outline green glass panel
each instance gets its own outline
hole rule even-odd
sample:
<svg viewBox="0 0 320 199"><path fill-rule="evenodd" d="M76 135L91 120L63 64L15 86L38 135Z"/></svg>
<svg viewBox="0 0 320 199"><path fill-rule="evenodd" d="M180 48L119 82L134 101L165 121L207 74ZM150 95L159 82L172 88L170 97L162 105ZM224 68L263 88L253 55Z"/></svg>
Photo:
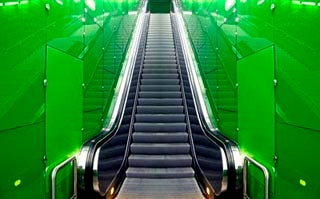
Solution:
<svg viewBox="0 0 320 199"><path fill-rule="evenodd" d="M170 13L171 4L171 0L149 0L149 5L151 14L152 13Z"/></svg>
<svg viewBox="0 0 320 199"><path fill-rule="evenodd" d="M274 44L274 28L273 11L272 7L273 1L271 0L259 0L247 1L239 0L237 4L237 19L238 23L237 32L237 52L239 58L247 56Z"/></svg>
<svg viewBox="0 0 320 199"><path fill-rule="evenodd" d="M1 158L0 173L1 177L0 184L0 198L3 199L37 198L44 198L45 187L44 174L44 165L43 161L44 153L44 121L38 122L31 125L19 128L3 131L0 134L0 142Z"/></svg>
<svg viewBox="0 0 320 199"><path fill-rule="evenodd" d="M82 141L81 137L82 119L82 83L83 61L52 48L48 46L47 53L47 68L46 107L46 150L49 165L62 158L64 158L69 155L78 150Z"/></svg>
<svg viewBox="0 0 320 199"><path fill-rule="evenodd" d="M52 47L60 50L70 55L77 57L82 58L83 54L85 50L83 34L83 24L84 18L83 13L84 7L83 9L84 0L71 0L67 1L63 0L48 0L46 5L47 19L47 44Z"/></svg>
<svg viewBox="0 0 320 199"><path fill-rule="evenodd" d="M320 191L319 186L319 179L320 173L318 169L320 166L320 162L318 158L319 154L319 144L320 136L319 132L309 129L301 128L280 122L276 122L276 145L278 161L276 167L277 172L276 183L276 198L291 198L295 199L302 198L315 199L319 198Z"/></svg>
<svg viewBox="0 0 320 199"><path fill-rule="evenodd" d="M273 165L273 160L275 153L275 140L274 136L275 126L275 95L273 79L274 79L274 49L272 47L266 49L249 56L238 61L238 80L239 84L238 93L238 102L239 110L238 114L239 134L239 143L243 151L271 166Z"/></svg>
<svg viewBox="0 0 320 199"><path fill-rule="evenodd" d="M303 1L275 0L276 7L274 23L276 30L275 34L276 54L276 77L278 81L276 92L276 152L278 157L276 187L276 198L308 198L313 199L318 198L320 193L318 180L320 175L316 168L318 168L320 163L319 159L317 158L319 149L320 111L320 94L319 90L320 84L319 60L320 52L319 46L320 40L318 36L320 33L318 17L319 17L319 3L316 1Z"/></svg>
<svg viewBox="0 0 320 199"><path fill-rule="evenodd" d="M320 126L319 122L320 118L320 94L319 89L320 85L319 78L320 78L319 63L320 50L319 48L320 38L316 35L320 35L320 22L316 18L320 16L319 7L311 3L306 5L286 0L287 1L277 1L277 9L275 15L275 24L278 31L276 33L276 75L281 85L277 90L277 103L278 115L277 120L304 128L308 128L320 131Z"/></svg>
<svg viewBox="0 0 320 199"><path fill-rule="evenodd" d="M33 1L3 2L0 8L0 19L1 23L0 42L0 58L1 62L0 73L0 131L32 124L43 120L43 111L44 91L43 84L45 65L44 67L45 59L45 13L43 9L44 1L38 1ZM24 104L27 100L28 105ZM29 13L35 13L32 15Z"/></svg>

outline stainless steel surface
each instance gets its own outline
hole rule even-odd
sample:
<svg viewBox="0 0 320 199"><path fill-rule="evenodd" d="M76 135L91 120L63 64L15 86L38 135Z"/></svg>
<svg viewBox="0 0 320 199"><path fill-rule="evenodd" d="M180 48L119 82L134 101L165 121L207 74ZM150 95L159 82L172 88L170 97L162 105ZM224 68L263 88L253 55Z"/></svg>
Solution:
<svg viewBox="0 0 320 199"><path fill-rule="evenodd" d="M247 180L248 172L248 164L249 162L255 166L263 172L264 176L264 197L265 199L269 199L269 173L266 167L261 164L252 158L248 156L245 156L244 159L243 177L243 198L245 199L249 198L248 193L248 184Z"/></svg>
<svg viewBox="0 0 320 199"><path fill-rule="evenodd" d="M73 172L74 177L73 186L74 193L72 197L70 198L77 198L77 161L76 156L72 156L61 163L54 168L51 175L51 189L52 187L51 194L51 198L54 199L56 198L56 179L57 175L60 170L61 169L70 163L73 162Z"/></svg>

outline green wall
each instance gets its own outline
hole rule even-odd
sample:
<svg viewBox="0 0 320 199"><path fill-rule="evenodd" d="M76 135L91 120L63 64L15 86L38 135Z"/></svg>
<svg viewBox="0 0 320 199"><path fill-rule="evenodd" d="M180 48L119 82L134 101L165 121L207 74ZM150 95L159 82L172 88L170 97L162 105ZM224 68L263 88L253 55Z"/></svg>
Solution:
<svg viewBox="0 0 320 199"><path fill-rule="evenodd" d="M149 0L149 8L151 13L170 13L171 4L171 0Z"/></svg>
<svg viewBox="0 0 320 199"><path fill-rule="evenodd" d="M82 144L99 132L108 115L108 111L113 98L113 93L135 22L140 1L136 0L111 1L79 0L35 0L7 1L0 1L0 19L1 23L0 44L0 147L2 153L2 159L0 167L0 198L49 198L51 193L51 186L50 181L52 169L58 164L70 156L77 154ZM57 182L58 198L69 198L72 193L72 178L71 165L67 165L58 175Z"/></svg>
<svg viewBox="0 0 320 199"><path fill-rule="evenodd" d="M183 0L178 2L183 9L183 16L192 41L207 89L207 94L215 115L214 119L222 133L239 144L243 154L251 156L268 168L271 175L271 190L270 197L279 199L288 198L317 198L320 194L318 181L320 174L317 170L320 164L317 154L319 150L317 146L320 140L320 119L319 64L320 22L314 19L319 18L319 1L267 0L229 0L225 1L209 0ZM249 195L253 198L263 198L263 181L261 173L251 165L249 169Z"/></svg>

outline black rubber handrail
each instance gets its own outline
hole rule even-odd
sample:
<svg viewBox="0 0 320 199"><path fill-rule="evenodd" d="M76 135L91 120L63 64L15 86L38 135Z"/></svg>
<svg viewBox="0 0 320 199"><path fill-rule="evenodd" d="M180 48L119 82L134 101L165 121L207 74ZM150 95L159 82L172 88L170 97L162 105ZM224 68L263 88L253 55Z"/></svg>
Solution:
<svg viewBox="0 0 320 199"><path fill-rule="evenodd" d="M228 138L221 134L222 133L218 130L212 131L208 124L207 124L201 109L199 106L200 103L198 97L194 94L193 89L191 89L193 101L194 101L195 108L199 121L200 127L202 128L204 135L208 138L213 142L223 149L226 155L228 168L227 173L228 185L227 192L234 192L237 188L237 181L239 181L239 176L237 172L236 164L234 155L234 149L238 149L238 148L237 144L230 140ZM191 84L193 83L190 79L189 74L188 77L191 88L195 87Z"/></svg>
<svg viewBox="0 0 320 199"><path fill-rule="evenodd" d="M112 181L107 189L102 195L105 195L110 193L110 191L109 190L113 188L114 189L114 193L112 193L112 196L116 196L119 191L121 186L120 186L125 178L125 172L128 166L128 159L130 148L130 144L131 144L134 121L135 117L134 116L136 112L138 100L140 80L144 62L145 53L146 39L147 33L146 35L143 31L142 35L146 37L142 39L142 44L140 42L139 48L141 47L140 45L143 45L141 58L141 62L139 67L139 71L135 94L134 103L132 109L130 125L129 129L127 142L124 157L121 165L117 173L114 177ZM145 22L144 23L147 27L143 30L147 32L150 17L149 13L148 16ZM109 198L109 195L107 195L107 198Z"/></svg>
<svg viewBox="0 0 320 199"><path fill-rule="evenodd" d="M122 98L120 103L121 105L119 106L120 110L119 110L114 123L108 131L103 129L100 133L90 140L85 143L82 147L81 152L81 156L83 152L84 157L80 157L79 161L85 161L84 165L84 168L78 168L79 177L78 181L80 182L79 187L87 193L94 193L93 186L93 168L94 158L98 148L100 147L109 140L116 136L119 129L120 128L122 119L124 114L127 101L131 83L132 79L129 82L125 92L125 97ZM128 77L125 78L132 78L132 76ZM81 160L81 158L86 158L83 160ZM136 54L138 55L138 51Z"/></svg>

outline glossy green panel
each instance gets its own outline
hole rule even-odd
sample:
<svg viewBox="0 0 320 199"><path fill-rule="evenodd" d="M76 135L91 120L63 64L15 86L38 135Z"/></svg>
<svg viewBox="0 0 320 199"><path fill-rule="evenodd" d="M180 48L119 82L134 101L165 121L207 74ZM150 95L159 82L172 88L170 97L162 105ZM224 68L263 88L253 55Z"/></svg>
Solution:
<svg viewBox="0 0 320 199"><path fill-rule="evenodd" d="M47 164L50 165L60 160L62 160L74 153L77 152L82 142L81 130L82 126L82 82L83 62L77 58L73 57L55 49L48 47L47 52L47 67L46 74L47 78L46 95L46 148Z"/></svg>
<svg viewBox="0 0 320 199"><path fill-rule="evenodd" d="M274 11L271 6L273 2L272 0L262 0L244 1L240 0L237 4L237 19L238 23L237 30L237 49L239 58L247 56L270 46L274 44L274 17L273 15Z"/></svg>
<svg viewBox="0 0 320 199"><path fill-rule="evenodd" d="M285 1L275 1L277 8L275 15L275 25L276 29L275 33L276 53L276 77L278 81L276 92L277 113L276 118L276 152L278 157L276 185L276 198L319 198L319 181L320 173L315 168L319 167L320 161L317 157L319 141L320 119L320 96L319 91L320 83L319 60L320 52L319 45L320 41L318 35L320 34L318 18L320 14L317 2L313 1L303 1L305 2L284 0Z"/></svg>
<svg viewBox="0 0 320 199"><path fill-rule="evenodd" d="M75 0L77 1L70 0L66 1L56 0L49 0L46 6L47 18L47 44L53 48L59 49L67 54L77 57L82 58L85 49L84 42L83 32L84 26L83 27L84 19L84 4L83 0Z"/></svg>
<svg viewBox="0 0 320 199"><path fill-rule="evenodd" d="M23 1L6 3L4 1L0 7L0 19L1 23L0 42L0 108L0 131L32 124L39 121L43 121L43 107L44 91L43 84L45 65L44 57L45 53L44 42L45 44L45 12L42 6L44 5L43 1ZM28 101L28 107L24 102ZM35 13L32 15L29 13Z"/></svg>
<svg viewBox="0 0 320 199"><path fill-rule="evenodd" d="M149 4L150 12L153 13L170 13L171 4L171 0L149 0Z"/></svg>
<svg viewBox="0 0 320 199"><path fill-rule="evenodd" d="M319 181L320 171L316 168L320 168L320 162L318 158L319 154L319 144L320 136L319 132L309 129L301 128L280 122L276 122L276 141L278 161L276 169L277 170L276 185L276 198L302 198L315 199L319 198L320 191L319 186L320 186Z"/></svg>
<svg viewBox="0 0 320 199"><path fill-rule="evenodd" d="M45 194L44 167L43 159L44 155L44 123L43 121L21 128L17 128L0 132L0 142L1 158L0 173L1 177L0 184L0 199L39 198L44 198Z"/></svg>
<svg viewBox="0 0 320 199"><path fill-rule="evenodd" d="M43 83L45 67L45 18L44 1L4 1L0 2L0 19L1 23L0 42L0 140L1 159L0 172L1 177L0 184L0 199L25 198L43 198L45 191L44 168L43 158L45 153L44 140L44 88Z"/></svg>
<svg viewBox="0 0 320 199"><path fill-rule="evenodd" d="M239 134L239 140L240 146L244 152L269 164L269 166L273 165L273 160L275 153L274 133L275 129L275 93L273 79L274 81L274 51L273 46L269 48L265 49L238 61L238 81L239 85L238 90L238 104L239 110L238 114ZM263 146L259 141L263 141Z"/></svg>
<svg viewBox="0 0 320 199"><path fill-rule="evenodd" d="M320 94L319 90L320 84L319 80L320 76L319 68L319 64L320 48L319 50L320 38L316 35L320 35L320 31L319 27L320 23L315 19L320 16L319 10L319 6L313 6L312 2L306 5L295 2L288 1L277 1L277 5L279 9L275 14L275 22L277 30L276 34L276 61L277 77L282 86L277 89L277 95L282 96L277 98L277 105L279 117L276 119L282 122L301 127L308 128L319 131L320 127L319 123L320 117ZM294 97L295 101L291 101Z"/></svg>

